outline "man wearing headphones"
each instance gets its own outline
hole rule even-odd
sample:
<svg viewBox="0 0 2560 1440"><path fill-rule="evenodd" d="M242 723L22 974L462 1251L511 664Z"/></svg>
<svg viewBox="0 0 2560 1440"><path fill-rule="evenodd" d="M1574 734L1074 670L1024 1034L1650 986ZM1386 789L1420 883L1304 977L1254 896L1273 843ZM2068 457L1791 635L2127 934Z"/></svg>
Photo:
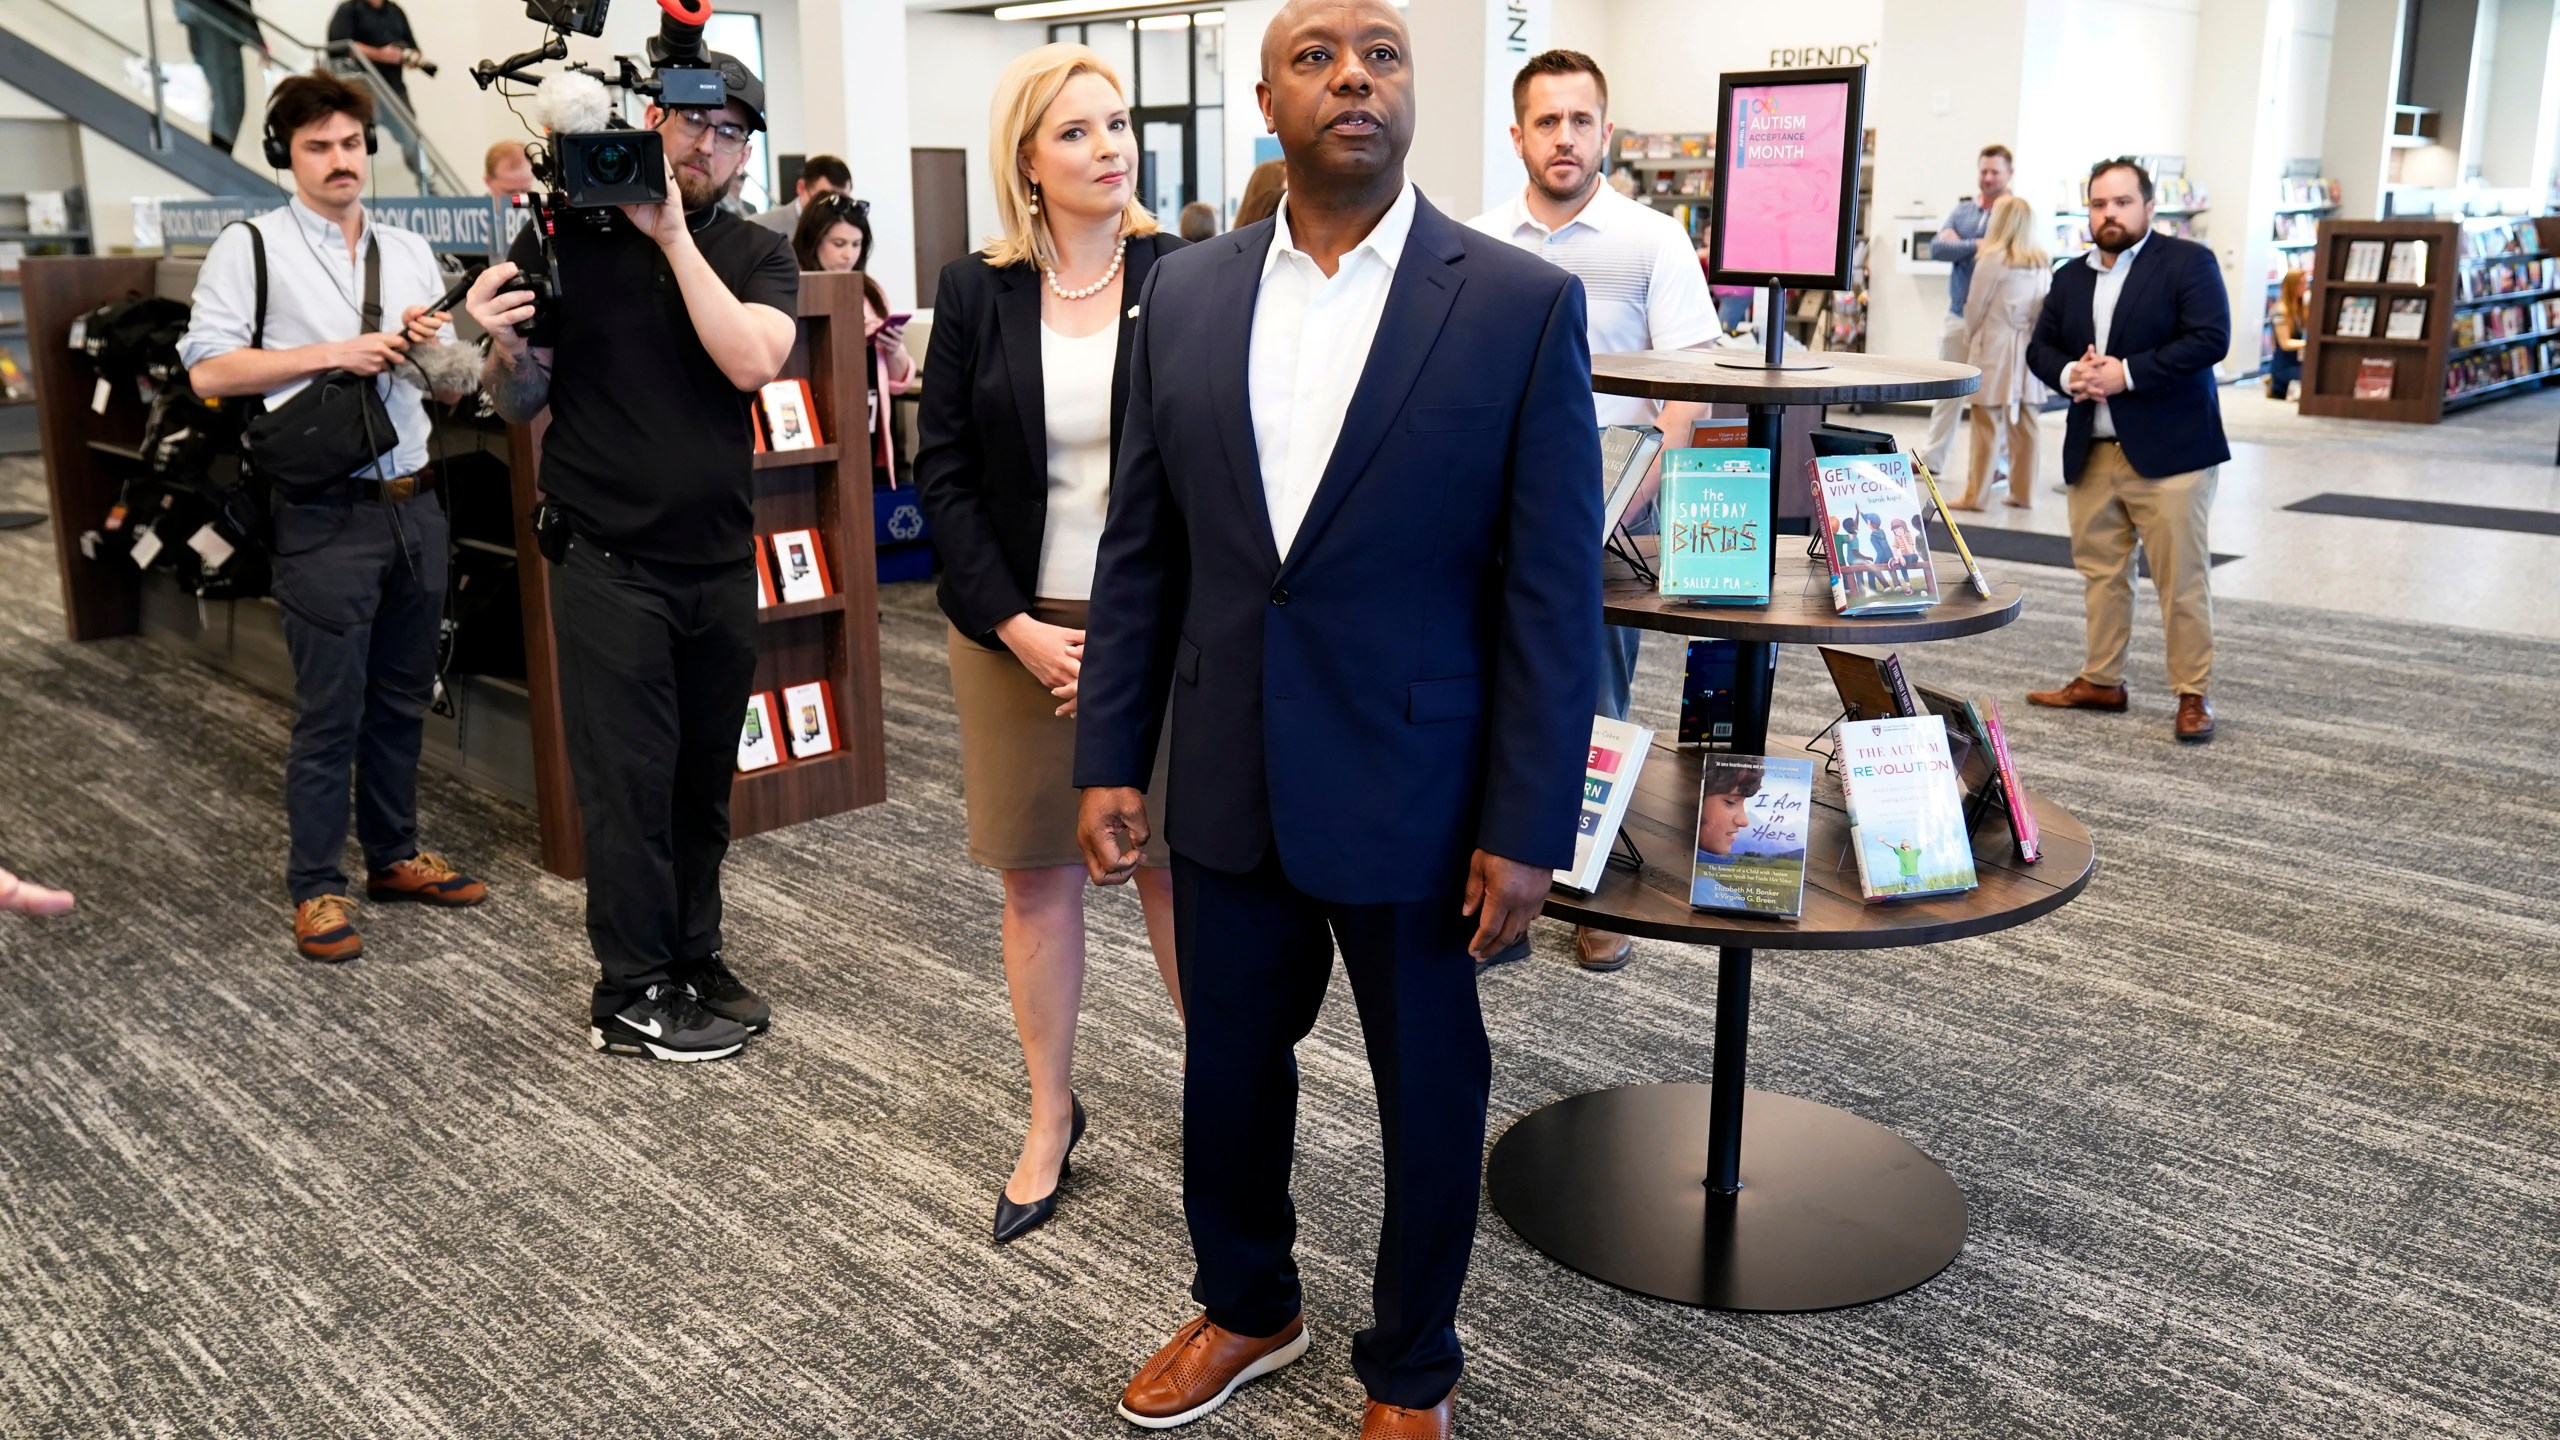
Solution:
<svg viewBox="0 0 2560 1440"><path fill-rule="evenodd" d="M503 288L541 255L534 227L471 287L467 308L493 340L482 383L505 418L524 424L548 407L539 481L566 531L565 544L549 544L553 630L566 738L584 830L588 934L599 963L587 1040L599 1052L681 1062L727 1058L770 1024L771 1008L734 974L724 958L720 872L730 837L729 794L757 658L752 397L783 368L795 341L800 274L788 238L743 221L718 205L765 121L763 85L733 56L704 52L727 86L721 108L649 106L645 122L664 138L667 199L623 207L601 229L574 218L557 227L555 302L541 313L525 291Z"/></svg>
<svg viewBox="0 0 2560 1440"><path fill-rule="evenodd" d="M311 73L280 82L269 101L264 146L270 165L291 171L296 195L286 206L225 231L203 262L181 351L196 393L208 398L257 396L281 405L314 378L340 370L374 381L394 425L392 448L323 494L274 500L273 583L295 672L297 708L285 783L290 839L288 879L298 951L314 961L349 961L362 952L340 863L347 828L349 768L355 768L357 829L367 867L367 898L459 906L479 903L486 888L418 845L416 774L425 714L435 686L435 645L446 585L447 521L427 466L429 427L421 373L404 359L411 347L443 343L446 315L426 309L445 287L427 241L409 232L370 224L361 201L375 139L370 98L335 76Z"/></svg>

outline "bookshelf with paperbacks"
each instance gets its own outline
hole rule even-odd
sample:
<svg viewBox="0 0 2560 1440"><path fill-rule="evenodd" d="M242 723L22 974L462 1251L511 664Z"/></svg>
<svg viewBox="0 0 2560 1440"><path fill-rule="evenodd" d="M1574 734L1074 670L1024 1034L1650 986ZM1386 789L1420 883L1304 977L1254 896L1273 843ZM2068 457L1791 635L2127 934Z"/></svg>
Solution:
<svg viewBox="0 0 2560 1440"><path fill-rule="evenodd" d="M2303 414L2432 424L2449 411L2537 389L2560 372L2560 217L2477 217L2463 220L2319 221L2314 259L2309 343L2304 355ZM2389 255L2408 240L2426 243L2425 270L2414 280L2392 278ZM2384 269L2372 279L2355 266L2358 245L2384 247ZM2384 360L2391 360L2389 398L2374 393ZM2425 306L2410 337L2410 301ZM2370 334L2341 333L2364 328L2358 316L2371 312ZM2392 334L2395 305L2403 333Z"/></svg>

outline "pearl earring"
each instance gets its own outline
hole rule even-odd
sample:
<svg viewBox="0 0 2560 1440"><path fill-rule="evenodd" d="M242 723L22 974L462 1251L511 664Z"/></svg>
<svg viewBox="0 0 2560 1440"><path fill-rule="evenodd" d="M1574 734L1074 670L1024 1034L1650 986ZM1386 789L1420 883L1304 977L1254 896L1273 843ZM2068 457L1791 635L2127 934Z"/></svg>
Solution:
<svg viewBox="0 0 2560 1440"><path fill-rule="evenodd" d="M1031 194L1029 208L1029 213L1036 216L1040 213L1040 185L1034 181L1031 186Z"/></svg>

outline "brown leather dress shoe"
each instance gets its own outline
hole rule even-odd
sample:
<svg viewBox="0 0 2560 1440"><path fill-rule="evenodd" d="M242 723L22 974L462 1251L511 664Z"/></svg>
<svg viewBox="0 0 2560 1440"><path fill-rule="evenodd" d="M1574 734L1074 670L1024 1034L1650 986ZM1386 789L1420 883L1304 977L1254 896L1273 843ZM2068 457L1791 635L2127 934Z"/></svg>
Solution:
<svg viewBox="0 0 2560 1440"><path fill-rule="evenodd" d="M1583 970L1602 973L1615 971L1624 967L1632 956L1632 939L1624 935L1588 928L1576 928L1577 963Z"/></svg>
<svg viewBox="0 0 2560 1440"><path fill-rule="evenodd" d="M1368 1402L1361 1433L1361 1440L1446 1440L1452 1433L1455 1387L1434 1406L1419 1410L1389 1405L1372 1399Z"/></svg>
<svg viewBox="0 0 2560 1440"><path fill-rule="evenodd" d="M366 898L379 901L412 900L451 908L477 904L486 898L487 890L485 884L458 872L440 857L424 851L368 876Z"/></svg>
<svg viewBox="0 0 2560 1440"><path fill-rule="evenodd" d="M349 915L350 901L343 894L326 894L301 902L295 909L296 948L305 958L326 963L339 963L361 956L363 945Z"/></svg>
<svg viewBox="0 0 2560 1440"><path fill-rule="evenodd" d="M2177 741L2188 743L2202 743L2210 741L2215 734L2216 722L2211 706L2203 694L2179 695L2174 731Z"/></svg>
<svg viewBox="0 0 2560 1440"><path fill-rule="evenodd" d="M1246 1337L1216 1326L1203 1314L1188 1324L1148 1361L1125 1389L1117 1411L1123 1419L1146 1429L1169 1429L1198 1419L1221 1407L1242 1384L1286 1366L1304 1354L1309 1343L1302 1316L1294 1317L1282 1331L1266 1338Z"/></svg>
<svg viewBox="0 0 2560 1440"><path fill-rule="evenodd" d="M2076 676L2067 685L2056 690L2029 692L2027 699L2033 705L2052 708L2086 709L2113 712L2124 712L2129 706L2129 693L2125 686L2101 687Z"/></svg>

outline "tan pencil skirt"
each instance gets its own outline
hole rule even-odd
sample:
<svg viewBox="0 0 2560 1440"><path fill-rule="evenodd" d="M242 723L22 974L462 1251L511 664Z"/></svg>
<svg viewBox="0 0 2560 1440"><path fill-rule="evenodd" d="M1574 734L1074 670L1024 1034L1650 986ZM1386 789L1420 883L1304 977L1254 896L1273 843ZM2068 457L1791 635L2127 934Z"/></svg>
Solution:
<svg viewBox="0 0 2560 1440"><path fill-rule="evenodd" d="M977 863L999 869L1032 869L1083 864L1076 832L1080 795L1072 783L1076 720L1054 715L1058 703L1009 650L983 648L953 627L947 633L947 650L960 731L969 856ZM1147 794L1153 832L1141 863L1159 868L1171 862L1163 837L1168 741L1160 746ZM1088 607L1084 601L1034 600L1030 613L1036 621L1069 628L1084 629Z"/></svg>

